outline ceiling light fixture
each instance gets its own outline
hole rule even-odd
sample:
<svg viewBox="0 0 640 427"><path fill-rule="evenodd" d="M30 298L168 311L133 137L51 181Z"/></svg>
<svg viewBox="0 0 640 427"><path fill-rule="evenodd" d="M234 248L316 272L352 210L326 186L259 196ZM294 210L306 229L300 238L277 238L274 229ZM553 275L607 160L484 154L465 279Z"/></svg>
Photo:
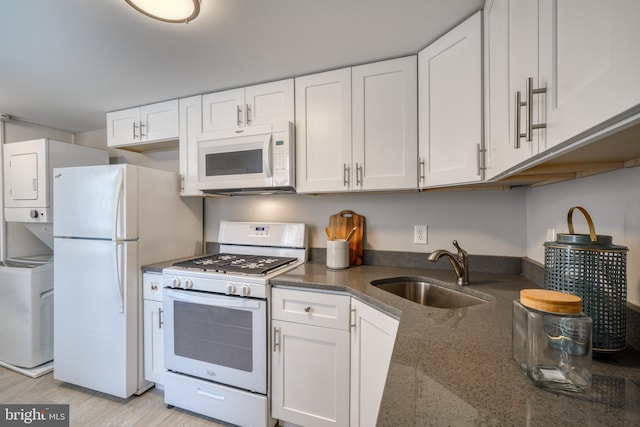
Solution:
<svg viewBox="0 0 640 427"><path fill-rule="evenodd" d="M138 11L150 17L164 22L175 23L188 23L197 17L200 11L200 0L125 0L125 2Z"/></svg>

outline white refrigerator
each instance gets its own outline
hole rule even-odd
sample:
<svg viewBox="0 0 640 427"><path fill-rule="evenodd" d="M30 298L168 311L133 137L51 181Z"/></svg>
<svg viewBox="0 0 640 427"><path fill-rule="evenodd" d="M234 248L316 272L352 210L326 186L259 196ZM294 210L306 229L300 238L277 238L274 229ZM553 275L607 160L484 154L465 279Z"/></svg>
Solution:
<svg viewBox="0 0 640 427"><path fill-rule="evenodd" d="M144 380L142 325L142 265L202 254L202 199L181 199L179 195L179 176L174 173L124 164L114 165L62 168L54 170L54 304L54 378L66 382L122 398L141 393L152 385Z"/></svg>

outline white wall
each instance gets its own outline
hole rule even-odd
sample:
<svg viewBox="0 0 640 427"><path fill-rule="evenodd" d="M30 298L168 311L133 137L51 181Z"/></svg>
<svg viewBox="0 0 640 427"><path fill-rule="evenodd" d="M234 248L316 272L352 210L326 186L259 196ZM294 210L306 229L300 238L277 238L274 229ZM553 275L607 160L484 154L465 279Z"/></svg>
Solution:
<svg viewBox="0 0 640 427"><path fill-rule="evenodd" d="M106 129L76 134L75 143L109 151L110 163L128 163L153 168L175 172L179 172L179 166L177 150L171 150L157 151L145 153L138 153L120 149L108 149L106 143Z"/></svg>
<svg viewBox="0 0 640 427"><path fill-rule="evenodd" d="M526 254L529 258L544 263L544 244L547 228L554 228L560 233L568 233L567 218L568 210L574 206L583 206L591 217L597 234L612 236L614 244L626 246L630 249L627 256L628 294L628 301L636 305L640 305L640 167L636 167L536 188L527 189L527 206L526 215L527 243ZM588 227L581 212L574 211L573 216L574 232L588 234Z"/></svg>
<svg viewBox="0 0 640 427"><path fill-rule="evenodd" d="M205 203L205 236L207 241L217 241L219 220L304 222L310 227L309 247L326 247L324 228L328 225L330 216L344 210L351 210L366 217L366 226L364 248L369 249L415 252L429 252L439 248L454 250L451 241L455 239L471 254L525 256L526 238L525 226L526 208L525 190L520 189L504 191L466 191L382 194L360 194L356 193L312 196L298 195L263 196L243 196L208 199ZM413 243L413 225L428 224L428 245L417 245Z"/></svg>

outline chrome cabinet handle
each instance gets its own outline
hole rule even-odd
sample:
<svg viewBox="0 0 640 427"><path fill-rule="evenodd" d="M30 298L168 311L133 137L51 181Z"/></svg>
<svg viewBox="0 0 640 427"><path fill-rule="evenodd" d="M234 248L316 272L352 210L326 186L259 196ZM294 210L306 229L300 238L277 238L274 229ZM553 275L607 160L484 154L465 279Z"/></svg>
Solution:
<svg viewBox="0 0 640 427"><path fill-rule="evenodd" d="M133 138L134 140L138 138L136 131L137 130L137 126L136 122L131 123L133 124Z"/></svg>
<svg viewBox="0 0 640 427"><path fill-rule="evenodd" d="M158 329L162 329L163 323L164 323L162 318L163 312L162 308L160 306L158 309Z"/></svg>
<svg viewBox="0 0 640 427"><path fill-rule="evenodd" d="M245 112L246 116L245 123L248 125L250 125L252 120L251 115L251 106L248 104L246 104L245 108Z"/></svg>
<svg viewBox="0 0 640 427"><path fill-rule="evenodd" d="M532 131L535 129L539 129L546 128L546 123L533 124L533 114L532 101L533 95L546 93L546 88L541 88L533 89L533 78L529 77L526 81L526 94L527 116L527 126L525 134L526 140L528 142L532 141Z"/></svg>
<svg viewBox="0 0 640 427"><path fill-rule="evenodd" d="M305 313L309 313L311 312L311 308L310 306L306 306L304 309Z"/></svg>
<svg viewBox="0 0 640 427"><path fill-rule="evenodd" d="M419 158L419 182L425 183L425 161L423 158Z"/></svg>
<svg viewBox="0 0 640 427"><path fill-rule="evenodd" d="M140 136L139 134L140 139L141 139L146 136L143 132L143 127L144 129L145 125L141 120L139 125L140 129Z"/></svg>
<svg viewBox="0 0 640 427"><path fill-rule="evenodd" d="M237 105L237 126L241 126L242 124L242 109L240 105Z"/></svg>
<svg viewBox="0 0 640 427"><path fill-rule="evenodd" d="M486 161L484 153L486 153L486 149L482 148L481 144L477 144L477 175L482 177L481 178L482 180L483 173L486 169Z"/></svg>
<svg viewBox="0 0 640 427"><path fill-rule="evenodd" d="M521 101L521 92L516 90L515 97L515 115L514 138L514 148L519 150L520 146L520 139L526 136L526 134L520 132L521 122L521 107L526 106L526 103Z"/></svg>
<svg viewBox="0 0 640 427"><path fill-rule="evenodd" d="M280 328L274 326L273 331L273 352L277 352L280 346Z"/></svg>
<svg viewBox="0 0 640 427"><path fill-rule="evenodd" d="M349 185L349 166L345 163L343 166L343 186L346 187Z"/></svg>
<svg viewBox="0 0 640 427"><path fill-rule="evenodd" d="M356 186L362 186L362 171L363 165L358 165L360 164L356 163Z"/></svg>
<svg viewBox="0 0 640 427"><path fill-rule="evenodd" d="M350 328L353 328L355 331L356 325L356 318L357 320L356 313L356 309L353 305L350 309L350 318L351 316L350 323Z"/></svg>
<svg viewBox="0 0 640 427"><path fill-rule="evenodd" d="M525 101L521 101L521 92L517 91L515 94L515 112L514 141L514 148L520 148L520 139L524 137L527 142L532 142L532 133L534 129L541 129L546 128L546 124L544 123L533 124L533 111L532 104L534 95L546 93L546 88L533 89L533 77L526 78L526 86ZM521 125L521 107L525 107L527 122L525 132L521 133L520 129Z"/></svg>

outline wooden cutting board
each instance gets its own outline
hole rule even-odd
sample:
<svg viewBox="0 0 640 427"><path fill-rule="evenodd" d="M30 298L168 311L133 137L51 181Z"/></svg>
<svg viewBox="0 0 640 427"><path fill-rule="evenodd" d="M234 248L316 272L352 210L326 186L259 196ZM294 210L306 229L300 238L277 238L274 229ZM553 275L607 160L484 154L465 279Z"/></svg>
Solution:
<svg viewBox="0 0 640 427"><path fill-rule="evenodd" d="M344 239L352 228L357 227L349 242L349 265L361 265L363 260L363 240L365 224L365 217L358 214L350 210L344 210L339 213L329 217L329 230L332 236L336 239Z"/></svg>

